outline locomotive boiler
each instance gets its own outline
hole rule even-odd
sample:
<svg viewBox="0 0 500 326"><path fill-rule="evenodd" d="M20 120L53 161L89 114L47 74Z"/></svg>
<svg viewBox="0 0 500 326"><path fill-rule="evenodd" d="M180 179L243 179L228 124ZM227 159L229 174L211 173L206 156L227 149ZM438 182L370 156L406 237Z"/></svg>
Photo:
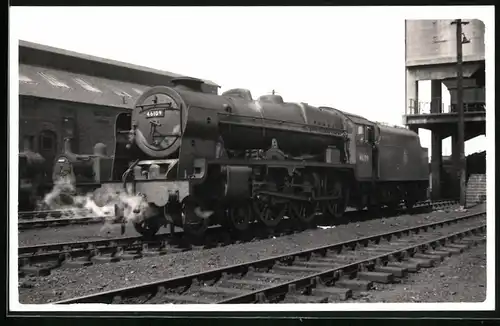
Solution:
<svg viewBox="0 0 500 326"><path fill-rule="evenodd" d="M258 221L273 229L286 214L304 224L309 224L319 210L338 217L342 215L347 205L349 188L353 181L354 166L349 161L349 140L346 128L347 119L342 112L334 109L313 107L305 103L286 103L279 95L265 95L254 101L249 90L233 89L219 96L200 92L202 81L191 78L180 78L173 81L174 87L157 86L145 91L135 104L131 114L124 114L116 119L116 147L112 174L114 179L121 178L123 185L135 194L140 194L156 214L135 224L136 230L145 235L155 234L161 226L169 223L183 228L187 234L202 235L210 223L220 223L237 232L244 232L253 221Z"/></svg>

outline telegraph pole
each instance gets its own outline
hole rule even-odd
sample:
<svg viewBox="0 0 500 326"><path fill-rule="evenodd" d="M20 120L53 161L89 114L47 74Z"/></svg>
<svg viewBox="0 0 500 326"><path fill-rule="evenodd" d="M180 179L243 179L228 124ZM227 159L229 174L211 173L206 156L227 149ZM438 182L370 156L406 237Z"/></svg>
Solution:
<svg viewBox="0 0 500 326"><path fill-rule="evenodd" d="M462 37L462 25L467 25L469 22L463 22L460 18L451 23L456 25L457 61L457 100L458 126L457 125L458 133L457 137L459 154L459 169L458 173L460 185L460 205L465 208L466 200L466 185L465 162L464 144L465 140L464 121L463 87L463 69L462 46L463 42Z"/></svg>

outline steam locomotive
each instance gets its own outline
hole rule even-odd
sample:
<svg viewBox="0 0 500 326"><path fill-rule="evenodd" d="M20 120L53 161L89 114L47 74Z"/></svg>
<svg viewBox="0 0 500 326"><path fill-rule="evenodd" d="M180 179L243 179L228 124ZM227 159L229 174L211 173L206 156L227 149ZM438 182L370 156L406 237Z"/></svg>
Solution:
<svg viewBox="0 0 500 326"><path fill-rule="evenodd" d="M253 221L259 221L269 228L275 228L286 215L304 225L310 225L318 213L337 218L342 216L347 206L361 208L396 207L403 201L408 209L418 201L426 199L429 173L427 149L421 147L418 134L404 128L384 125L329 107L316 107L303 103L286 103L280 95L265 95L254 100L249 90L232 88L221 95L202 93L201 88L203 81L192 78L179 78L173 81L173 87L157 86L145 91L134 105L132 112L118 114L115 126L115 149L109 180L122 180L118 182L102 182L101 189L125 188L130 192L141 195L147 203L150 213L147 218L134 223L136 230L144 236L153 236L163 226L170 225L182 227L187 235L202 236L210 224L222 224L236 232L245 232Z"/></svg>

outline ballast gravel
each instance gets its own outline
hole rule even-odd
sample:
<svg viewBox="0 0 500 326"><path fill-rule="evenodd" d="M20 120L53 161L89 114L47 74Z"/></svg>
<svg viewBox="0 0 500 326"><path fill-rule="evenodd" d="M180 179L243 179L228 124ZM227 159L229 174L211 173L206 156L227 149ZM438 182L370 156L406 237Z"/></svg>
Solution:
<svg viewBox="0 0 500 326"><path fill-rule="evenodd" d="M403 280L401 284L381 285L376 284L376 290L363 293L363 296L356 302L387 302L391 303L404 302L481 302L486 301L486 272L487 268L486 261L486 246L484 243L468 249L461 254L449 257L444 262L433 268L426 269L422 269L419 273L411 274Z"/></svg>
<svg viewBox="0 0 500 326"><path fill-rule="evenodd" d="M454 208L430 213L414 215L405 215L350 223L326 229L307 230L301 233L292 235L204 250L189 251L163 256L142 258L134 261L122 261L113 263L94 265L78 269L54 269L49 276L43 277L19 279L19 298L22 304L47 303L114 289L146 283L200 272L270 257L299 251L405 228L444 220L485 210L485 205L480 205L465 211L458 211Z"/></svg>

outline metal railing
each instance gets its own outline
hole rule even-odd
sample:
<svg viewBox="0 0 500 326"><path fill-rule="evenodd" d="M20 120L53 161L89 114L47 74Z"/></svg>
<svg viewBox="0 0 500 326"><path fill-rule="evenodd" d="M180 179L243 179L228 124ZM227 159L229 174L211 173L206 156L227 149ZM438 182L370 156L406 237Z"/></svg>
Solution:
<svg viewBox="0 0 500 326"><path fill-rule="evenodd" d="M409 99L408 104L406 108L406 115L434 114L438 114L457 113L457 104L446 105L442 102L437 103L434 101L426 102L428 101L417 101L413 99ZM464 103L464 112L482 112L486 110L485 103ZM435 112L431 112L431 108L435 106L439 107Z"/></svg>

